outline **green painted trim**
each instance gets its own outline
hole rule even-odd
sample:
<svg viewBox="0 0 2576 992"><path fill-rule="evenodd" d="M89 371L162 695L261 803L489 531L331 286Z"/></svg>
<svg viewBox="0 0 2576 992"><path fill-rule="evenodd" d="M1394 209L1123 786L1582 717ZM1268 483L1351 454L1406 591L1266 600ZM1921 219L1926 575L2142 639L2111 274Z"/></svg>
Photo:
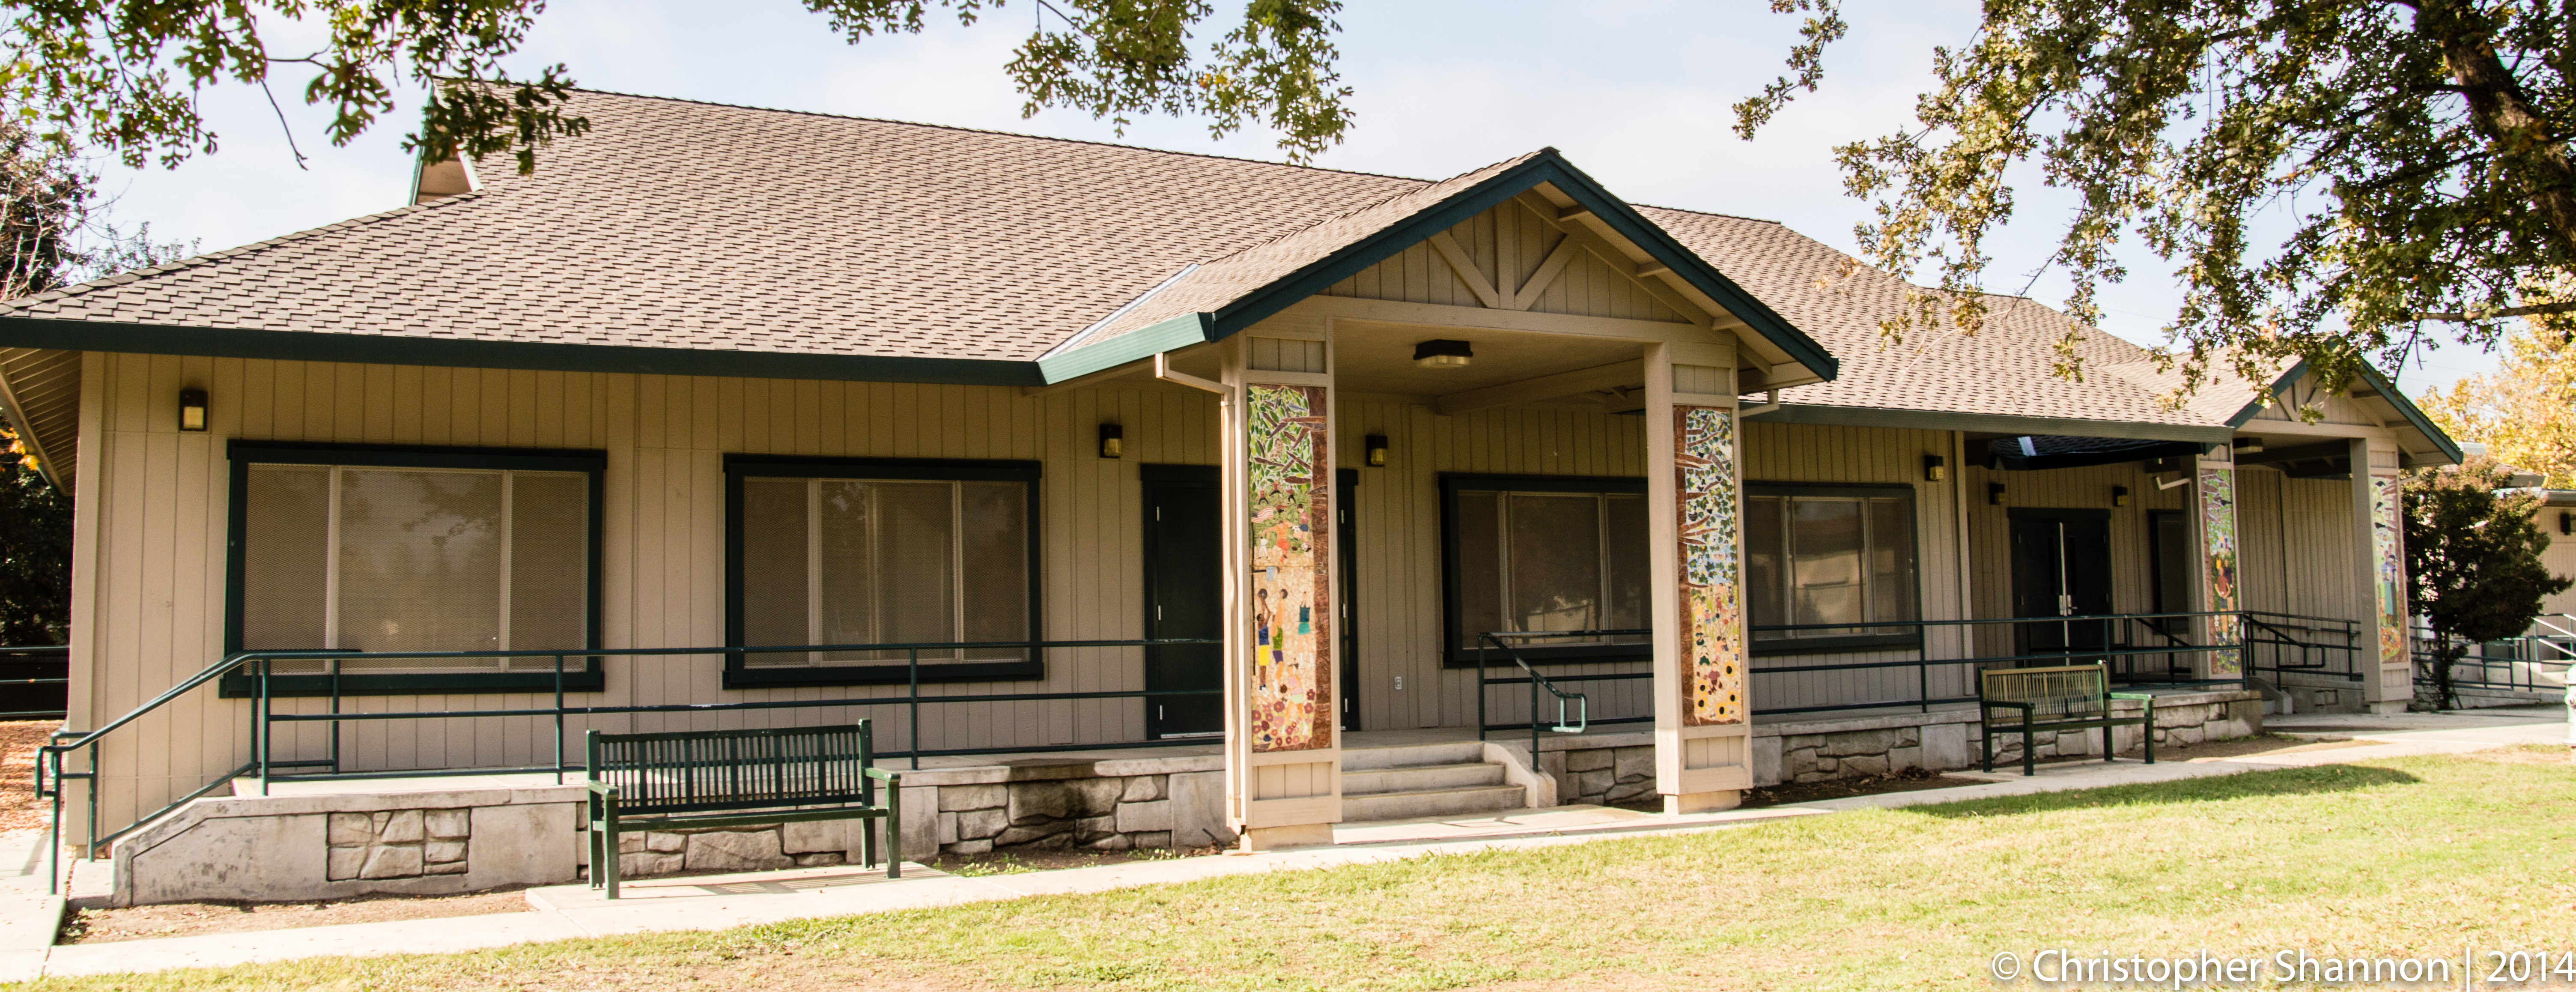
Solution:
<svg viewBox="0 0 2576 992"><path fill-rule="evenodd" d="M1124 334L1070 349L1061 354L1040 358L1036 363L1043 383L1053 384L1150 357L1156 354L1215 339L1212 313L1187 313Z"/></svg>
<svg viewBox="0 0 2576 992"><path fill-rule="evenodd" d="M2017 416L1887 408L1804 405L1784 405L1778 410L1746 418L1749 422L1881 427L2182 441L2210 444L2229 443L2234 429L2223 426L2201 426Z"/></svg>
<svg viewBox="0 0 2576 992"><path fill-rule="evenodd" d="M2447 457L2449 464L2459 464L2464 458L2464 454L2455 441L2430 420L2416 404L2374 367L2364 364L2359 367L2363 380L2395 407L2406 420L2429 440ZM2308 364L2303 358L2274 381L2266 395L2277 395L2308 373ZM2227 422L2232 429L2243 429L2264 407L2259 399L2245 405Z"/></svg>
<svg viewBox="0 0 2576 992"><path fill-rule="evenodd" d="M2364 365L2362 369L2363 377L2383 396L2390 399L2392 404L2447 457L2451 465L2464 461L2464 453L2458 444L2428 418L2421 409L2374 368Z"/></svg>
<svg viewBox="0 0 2576 992"><path fill-rule="evenodd" d="M588 511L585 649L603 644L603 567L606 452L594 449L538 449L236 440L227 441L228 482L227 533L223 644L227 653L242 651L246 565L244 541L251 464L306 464L581 472L587 476ZM557 684L554 672L533 672L304 675L268 676L271 697L414 695L552 691ZM564 671L561 686L566 691L602 692L605 684L602 656L588 655L580 668ZM235 671L219 678L218 698L254 698L258 692L255 677Z"/></svg>
<svg viewBox="0 0 2576 992"><path fill-rule="evenodd" d="M525 341L499 341L237 328L209 328L0 316L0 347L310 361L674 375L1015 386L1044 385L1035 361L812 354Z"/></svg>
<svg viewBox="0 0 2576 992"><path fill-rule="evenodd" d="M1828 381L1838 376L1839 363L1827 350L1650 221L1550 150L1384 229L1218 309L1209 341L1233 335L1363 270L1542 183L1553 183L1613 226L1615 230L1676 271L1765 338Z"/></svg>

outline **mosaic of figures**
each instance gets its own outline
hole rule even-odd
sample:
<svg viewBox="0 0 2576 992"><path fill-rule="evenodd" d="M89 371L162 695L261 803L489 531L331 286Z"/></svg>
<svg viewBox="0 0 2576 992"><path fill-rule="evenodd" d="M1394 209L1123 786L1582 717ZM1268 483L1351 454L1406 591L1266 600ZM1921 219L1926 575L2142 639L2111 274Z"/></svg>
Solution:
<svg viewBox="0 0 2576 992"><path fill-rule="evenodd" d="M2207 558L2208 610L2219 615L2211 618L2213 645L2236 645L2241 619L2233 614L2239 609L2237 513L2232 468L2202 468L2199 473L2203 533ZM2210 677L2234 676L2242 672L2238 648L2224 647L2212 651Z"/></svg>
<svg viewBox="0 0 2576 992"><path fill-rule="evenodd" d="M1746 715L1739 545L1739 508L1733 411L1723 408L1679 406L1675 408L1679 565L1681 573L1680 623L1688 665L1684 717L1688 726L1741 723Z"/></svg>
<svg viewBox="0 0 2576 992"><path fill-rule="evenodd" d="M2374 552L2372 591L2378 612L2379 647L2382 664L2392 666L2409 664L2402 579L2403 569L2400 510L2399 480L2393 477L2374 475L2371 479L2371 522Z"/></svg>
<svg viewBox="0 0 2576 992"><path fill-rule="evenodd" d="M1247 388L1253 644L1250 727L1255 751L1289 751L1329 747L1333 724L1328 599L1331 499L1325 388L1305 386L1254 385Z"/></svg>

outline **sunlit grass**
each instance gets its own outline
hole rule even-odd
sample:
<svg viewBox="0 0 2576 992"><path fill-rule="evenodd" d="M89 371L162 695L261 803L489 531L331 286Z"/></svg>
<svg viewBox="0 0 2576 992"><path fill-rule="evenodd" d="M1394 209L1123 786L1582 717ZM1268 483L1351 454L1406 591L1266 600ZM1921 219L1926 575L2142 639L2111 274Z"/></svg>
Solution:
<svg viewBox="0 0 2576 992"><path fill-rule="evenodd" d="M1400 862L702 933L565 942L459 955L327 960L53 983L76 989L318 988L377 989L802 987L1212 989L1437 989L1481 986L1860 989L1988 987L1984 969L1993 952L2051 946L2133 953L2269 954L2277 949L2454 956L2466 945L2565 945L2576 918L2576 776L2562 747L2391 760L2108 789L1791 819L1735 830L1416 859Z"/></svg>

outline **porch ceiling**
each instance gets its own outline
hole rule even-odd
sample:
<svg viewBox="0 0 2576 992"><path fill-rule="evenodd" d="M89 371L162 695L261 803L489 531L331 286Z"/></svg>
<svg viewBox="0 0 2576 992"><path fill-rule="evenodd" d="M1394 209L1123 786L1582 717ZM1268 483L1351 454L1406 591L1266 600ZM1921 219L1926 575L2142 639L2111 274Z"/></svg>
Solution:
<svg viewBox="0 0 2576 992"><path fill-rule="evenodd" d="M1335 379L1345 391L1437 397L1519 383L1540 378L1639 360L1643 346L1635 342L1518 331L1350 321L1337 322ZM1424 369L1415 364L1412 353L1417 342L1436 339L1469 341L1475 354L1470 366L1453 369ZM1635 381L1518 397L1519 401L1541 401L1612 385L1637 385L1643 382L1641 369Z"/></svg>

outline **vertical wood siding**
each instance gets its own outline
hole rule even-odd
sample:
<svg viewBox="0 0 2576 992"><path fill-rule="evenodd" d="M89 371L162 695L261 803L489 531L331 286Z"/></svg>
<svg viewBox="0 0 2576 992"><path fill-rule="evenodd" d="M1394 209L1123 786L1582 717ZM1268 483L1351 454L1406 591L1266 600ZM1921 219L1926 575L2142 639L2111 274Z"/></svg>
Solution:
<svg viewBox="0 0 2576 992"><path fill-rule="evenodd" d="M87 594L77 628L73 723L94 727L214 662L222 653L228 439L604 449L602 624L606 647L679 647L724 643L724 454L741 453L1040 460L1044 636L1051 639L1127 639L1142 636L1139 462L1215 463L1214 398L1188 389L1151 385L1073 390L1032 398L998 387L674 377L118 355L91 359L96 418L94 496L82 504ZM201 692L114 736L105 754L104 814L112 818L151 808L248 759L248 703ZM354 769L528 765L552 759L547 720L353 722L343 731L344 761ZM1141 701L925 706L921 741L930 747L1000 747L1132 739L1142 733ZM606 691L575 696L575 703L648 704L901 695L900 686L721 690L719 657L609 660ZM928 686L925 694L1142 689L1142 664L1133 650L1056 651L1041 682ZM873 715L889 747L907 734L900 707L870 710L615 716L573 723L612 731L715 728L764 721L820 723ZM499 708L550 703L550 693L351 698L351 711ZM212 426L205 434L177 433L176 395L191 385L208 389ZM279 731L279 757L320 757L328 746L321 724ZM1097 458L1095 424L1126 424L1127 458ZM322 711L320 700L280 701L281 711Z"/></svg>
<svg viewBox="0 0 2576 992"><path fill-rule="evenodd" d="M1506 202L1454 226L1446 232L1458 242L1490 285L1508 300L1536 273L1565 236L1517 202ZM1675 322L1687 319L1639 286L1632 275L1614 270L1593 252L1577 248L1566 265L1528 309L1537 312ZM1420 243L1325 290L1321 295L1391 300L1475 308L1482 305L1475 293L1428 243Z"/></svg>

